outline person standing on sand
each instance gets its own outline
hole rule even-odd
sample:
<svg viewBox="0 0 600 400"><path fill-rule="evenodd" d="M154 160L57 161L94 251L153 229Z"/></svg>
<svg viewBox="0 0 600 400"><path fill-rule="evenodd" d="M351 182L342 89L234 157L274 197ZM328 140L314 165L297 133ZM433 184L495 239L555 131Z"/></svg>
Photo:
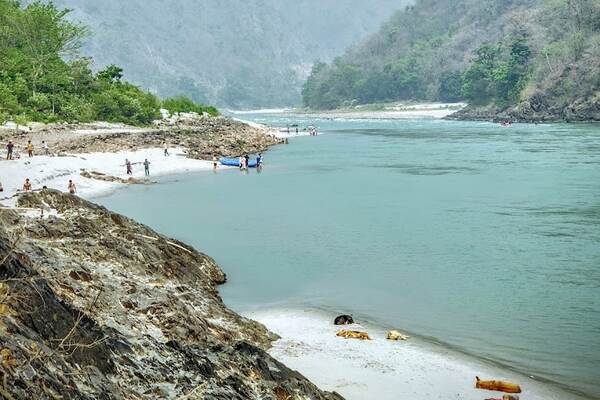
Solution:
<svg viewBox="0 0 600 400"><path fill-rule="evenodd" d="M44 153L47 157L49 154L49 149L48 144L44 141L42 141L42 147L44 151Z"/></svg>
<svg viewBox="0 0 600 400"><path fill-rule="evenodd" d="M127 175L132 175L132 165L131 163L127 158L125 162L126 167L126 171Z"/></svg>
<svg viewBox="0 0 600 400"><path fill-rule="evenodd" d="M29 140L27 145L26 148L29 157L33 157L33 150L34 148L32 142L31 144L31 140Z"/></svg>
<svg viewBox="0 0 600 400"><path fill-rule="evenodd" d="M168 148L168 144L166 143L165 142L164 149L164 156L169 156Z"/></svg>
<svg viewBox="0 0 600 400"><path fill-rule="evenodd" d="M13 153L14 145L12 141L9 141L6 147L7 147L7 160L12 160L13 158Z"/></svg>
<svg viewBox="0 0 600 400"><path fill-rule="evenodd" d="M150 175L150 171L149 168L151 163L146 159L145 159L144 163L143 163L145 171L145 175L148 176Z"/></svg>
<svg viewBox="0 0 600 400"><path fill-rule="evenodd" d="M244 157L245 163L245 165L246 171L249 167L249 160L250 158L248 154L247 153Z"/></svg>
<svg viewBox="0 0 600 400"><path fill-rule="evenodd" d="M217 156L215 155L214 154L212 159L213 163L213 169L215 170L217 169L218 163Z"/></svg>
<svg viewBox="0 0 600 400"><path fill-rule="evenodd" d="M71 180L69 180L68 189L69 193L72 195L74 195L76 192L76 187L75 183Z"/></svg>
<svg viewBox="0 0 600 400"><path fill-rule="evenodd" d="M26 178L25 182L23 186L23 191L28 192L32 190L32 186L30 182L29 178Z"/></svg>

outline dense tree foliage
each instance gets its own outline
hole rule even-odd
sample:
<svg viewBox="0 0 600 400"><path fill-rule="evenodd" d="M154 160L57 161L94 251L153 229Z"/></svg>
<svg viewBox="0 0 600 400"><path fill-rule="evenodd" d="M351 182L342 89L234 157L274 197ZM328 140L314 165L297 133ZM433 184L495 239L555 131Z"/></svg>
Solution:
<svg viewBox="0 0 600 400"><path fill-rule="evenodd" d="M163 100L162 107L166 109L171 113L179 113L194 112L200 114L206 113L213 116L217 116L219 113L215 107L198 104L194 102L190 99L181 95L176 97L170 98Z"/></svg>
<svg viewBox="0 0 600 400"><path fill-rule="evenodd" d="M379 32L329 65L320 63L314 68L303 90L304 105L313 108L333 108L362 103L409 100L454 101L465 100L475 105L493 104L505 108L529 97L537 96L561 108L579 99L597 95L600 83L600 0L418 0L415 4L396 13Z"/></svg>
<svg viewBox="0 0 600 400"><path fill-rule="evenodd" d="M160 116L161 102L157 97L123 80L123 70L113 64L95 74L92 70L92 60L80 56L79 51L82 40L87 33L87 28L68 19L69 10L58 10L54 5L37 2L21 7L17 0L0 0L0 121L11 119L48 122L59 121L85 121L100 120L140 125L147 124ZM203 107L189 102L186 107L205 111Z"/></svg>

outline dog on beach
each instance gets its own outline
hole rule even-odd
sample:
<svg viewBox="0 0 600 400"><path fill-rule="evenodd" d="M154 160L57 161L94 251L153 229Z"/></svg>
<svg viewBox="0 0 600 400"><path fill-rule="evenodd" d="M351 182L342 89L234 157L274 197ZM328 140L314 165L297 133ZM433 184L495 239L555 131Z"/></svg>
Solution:
<svg viewBox="0 0 600 400"><path fill-rule="evenodd" d="M337 325L346 325L353 324L354 322L353 317L349 315L341 315L337 317L336 317L334 321L334 324Z"/></svg>
<svg viewBox="0 0 600 400"><path fill-rule="evenodd" d="M476 383L475 387L479 389L484 389L494 391L499 391L507 393L521 393L521 387L517 384L511 382L496 380L482 380L478 377L476 377Z"/></svg>
<svg viewBox="0 0 600 400"><path fill-rule="evenodd" d="M388 332L387 337L388 340L402 340L402 341L410 339L408 335L405 335L400 332L396 330L392 330Z"/></svg>
<svg viewBox="0 0 600 400"><path fill-rule="evenodd" d="M353 338L351 339L368 340L372 340L367 332L354 331L350 330L341 330L337 332L336 336L343 337L347 339Z"/></svg>

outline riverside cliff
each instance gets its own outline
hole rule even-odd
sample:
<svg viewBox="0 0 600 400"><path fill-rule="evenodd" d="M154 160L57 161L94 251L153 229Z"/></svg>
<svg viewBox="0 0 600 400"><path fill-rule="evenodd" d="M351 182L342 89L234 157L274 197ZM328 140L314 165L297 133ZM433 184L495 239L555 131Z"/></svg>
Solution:
<svg viewBox="0 0 600 400"><path fill-rule="evenodd" d="M77 197L47 189L20 196L16 209L0 208L0 397L8 399L225 399L342 399L340 395L323 392L301 375L272 358L265 351L276 337L260 324L241 317L225 307L216 286L226 282L226 276L211 258L180 242L163 236L132 220Z"/></svg>
<svg viewBox="0 0 600 400"><path fill-rule="evenodd" d="M476 107L468 106L444 118L451 120L490 121L497 122L507 120L518 122L531 122L535 123L550 122L600 122L600 92L585 98L578 98L573 100L568 104L558 104L549 96L537 95L514 106L506 108L502 108L494 106L480 107Z"/></svg>
<svg viewBox="0 0 600 400"><path fill-rule="evenodd" d="M476 120L561 121L600 121L600 3L596 0L511 0L495 1L465 0L416 0L414 4L396 12L377 33L351 48L330 64L316 63L304 87L303 104L312 109L334 109L367 104L402 101L423 102L466 102L469 107L454 115L454 119Z"/></svg>

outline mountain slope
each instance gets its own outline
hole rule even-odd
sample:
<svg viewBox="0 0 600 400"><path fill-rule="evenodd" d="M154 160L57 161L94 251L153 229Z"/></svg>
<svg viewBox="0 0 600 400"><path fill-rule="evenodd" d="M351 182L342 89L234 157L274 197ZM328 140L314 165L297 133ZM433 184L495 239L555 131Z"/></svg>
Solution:
<svg viewBox="0 0 600 400"><path fill-rule="evenodd" d="M600 70L600 0L504 0L500 1L450 0L418 0L415 5L398 12L375 34L358 46L350 49L330 65L320 64L315 66L303 92L305 105L314 108L333 108L355 104L402 100L430 100L453 101L466 99L473 106L462 115L486 118L501 112L524 119L568 119L591 120L600 119L599 100ZM486 111L478 114L470 112L475 108Z"/></svg>
<svg viewBox="0 0 600 400"><path fill-rule="evenodd" d="M371 32L396 9L408 1L402 0L374 0L367 3L359 0L346 0L343 6L333 1L305 0L290 2L274 0L231 0L226 2L213 0L107 0L100 2L81 0L54 0L56 6L72 8L74 17L89 26L93 33L82 50L96 60L98 68L114 63L124 67L126 78L164 96L170 96L182 93L192 96L196 101L236 107L254 107L291 105L300 103L300 89L314 59L330 60L332 56Z"/></svg>

